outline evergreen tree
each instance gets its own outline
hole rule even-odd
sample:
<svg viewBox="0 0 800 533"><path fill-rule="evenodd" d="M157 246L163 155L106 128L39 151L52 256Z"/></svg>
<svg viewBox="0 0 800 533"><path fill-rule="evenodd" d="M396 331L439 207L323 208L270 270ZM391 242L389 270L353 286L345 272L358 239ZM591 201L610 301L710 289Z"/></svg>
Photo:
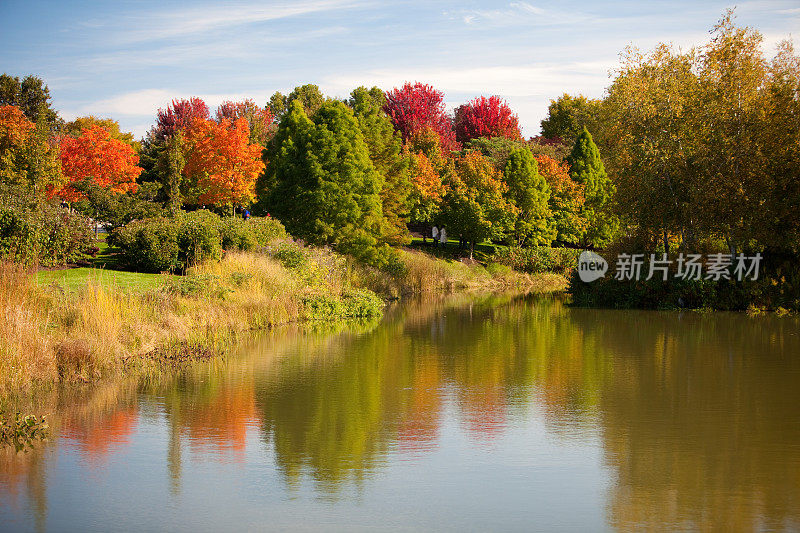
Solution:
<svg viewBox="0 0 800 533"><path fill-rule="evenodd" d="M585 202L583 206L583 213L588 223L587 229L583 239L583 244L598 247L604 246L611 242L620 224L610 211L611 202L616 189L606 172L599 151L586 127L578 136L571 152L566 161L570 166L570 176L575 182L584 185Z"/></svg>
<svg viewBox="0 0 800 533"><path fill-rule="evenodd" d="M402 153L401 137L395 131L391 121L382 109L385 103L385 94L377 86L370 89L359 87L352 92L349 103L358 121L376 171L381 175L383 183L381 191L382 208L385 221L384 236L385 241L391 244L407 244L411 241L407 226L409 216L411 185L409 164L411 159Z"/></svg>
<svg viewBox="0 0 800 533"><path fill-rule="evenodd" d="M268 164L258 189L262 195L261 208L279 219L290 233L314 244L332 244L342 251L353 254L370 262L378 262L378 242L382 235L381 177L372 164L367 146L353 112L342 102L330 100L322 104L311 121L299 101L292 102L289 112L282 119L277 132L266 152Z"/></svg>
<svg viewBox="0 0 800 533"><path fill-rule="evenodd" d="M537 162L528 148L517 148L511 152L507 160L503 174L503 178L507 187L507 198L519 211L515 221L513 235L517 244L548 245L553 241L556 235L551 222L552 213L549 208L550 189L544 177L539 173Z"/></svg>
<svg viewBox="0 0 800 533"><path fill-rule="evenodd" d="M156 167L163 181L162 186L170 211L175 215L181 208L185 197L189 196L188 181L183 178L183 171L185 164L184 150L185 152L183 133L178 131L164 142L159 152Z"/></svg>

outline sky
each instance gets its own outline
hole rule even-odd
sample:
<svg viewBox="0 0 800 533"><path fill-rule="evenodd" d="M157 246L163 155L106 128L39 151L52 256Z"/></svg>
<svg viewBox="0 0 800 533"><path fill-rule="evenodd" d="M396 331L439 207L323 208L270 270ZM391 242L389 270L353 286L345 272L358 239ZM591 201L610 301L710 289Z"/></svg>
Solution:
<svg viewBox="0 0 800 533"><path fill-rule="evenodd" d="M0 0L0 70L13 75L33 74L46 80L55 107L66 120L91 114L118 120L123 130L142 136L152 126L159 107L166 107L172 98L203 97L212 109L223 101L251 98L262 106L276 90L286 94L297 85L314 82L329 96L345 98L354 87L377 85L386 91L407 81L430 83L443 92L449 110L477 96L497 94L506 99L519 117L524 136L536 136L550 100L566 92L601 98L623 50L629 44L647 51L662 41L686 48L708 42L709 31L728 7L736 7L737 23L758 29L764 36L764 51L771 56L779 40L791 37L800 49L800 0L753 0L737 3L706 1L483 2L457 1L302 0L291 2L238 2L224 3L153 1L73 2L61 0L50 2Z"/></svg>

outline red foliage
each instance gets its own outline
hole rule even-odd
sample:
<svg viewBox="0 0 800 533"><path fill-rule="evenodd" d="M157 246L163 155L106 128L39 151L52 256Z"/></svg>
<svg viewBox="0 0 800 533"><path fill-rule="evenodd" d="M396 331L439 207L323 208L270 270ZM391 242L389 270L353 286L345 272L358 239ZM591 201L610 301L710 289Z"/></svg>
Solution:
<svg viewBox="0 0 800 533"><path fill-rule="evenodd" d="M76 201L83 198L84 194L74 189L71 184L90 179L100 186L119 193L136 191L136 179L143 170L138 166L139 158L132 146L111 136L107 128L96 125L85 129L78 138L66 136L61 141L61 161L62 171L67 183L60 190L51 190L49 195L55 194L67 201Z"/></svg>
<svg viewBox="0 0 800 533"><path fill-rule="evenodd" d="M386 93L386 102L384 106L384 110L393 122L395 129L401 133L404 142L408 141L414 134L424 128L429 127L439 135L443 149L451 151L461 149L455 138L455 133L452 128L452 121L445 111L445 106L442 92L435 89L429 85L418 82L412 84L407 82L400 88L396 88Z"/></svg>
<svg viewBox="0 0 800 533"><path fill-rule="evenodd" d="M173 99L170 106L166 109L159 109L157 115L157 121L154 131L155 137L159 140L163 140L170 136L178 130L183 130L191 126L196 118L206 120L210 117L208 106L201 98L193 97L187 100L183 99L179 100Z"/></svg>
<svg viewBox="0 0 800 533"><path fill-rule="evenodd" d="M250 98L240 102L225 101L218 108L216 112L216 121L221 123L223 119L228 119L232 125L237 119L246 119L250 130L250 142L264 146L270 137L274 128L273 123L275 117L269 109L260 107Z"/></svg>
<svg viewBox="0 0 800 533"><path fill-rule="evenodd" d="M475 138L486 137L505 137L517 140L522 138L517 117L511 110L507 103L498 96L492 96L488 98L481 96L457 108L455 114L455 131L457 140L463 143Z"/></svg>

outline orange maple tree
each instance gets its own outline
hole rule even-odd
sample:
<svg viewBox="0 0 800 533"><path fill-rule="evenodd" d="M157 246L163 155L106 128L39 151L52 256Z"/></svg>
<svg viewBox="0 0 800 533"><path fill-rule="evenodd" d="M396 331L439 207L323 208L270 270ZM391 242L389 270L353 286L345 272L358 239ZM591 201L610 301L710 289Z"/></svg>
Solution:
<svg viewBox="0 0 800 533"><path fill-rule="evenodd" d="M189 179L195 181L198 192L197 202L208 205L227 206L244 205L253 201L255 194L255 181L264 168L261 158L263 147L257 144L249 144L249 127L245 119L232 120L223 118L219 121L196 119L187 132L187 139L189 147L184 173Z"/></svg>
<svg viewBox="0 0 800 533"><path fill-rule="evenodd" d="M18 107L10 105L0 106L0 149L4 149L21 142L25 141L34 130L35 126L24 114Z"/></svg>
<svg viewBox="0 0 800 533"><path fill-rule="evenodd" d="M139 158L132 146L111 136L110 132L102 126L95 125L83 130L79 137L64 137L61 142L61 164L66 183L63 187L50 189L50 196L56 195L67 201L77 201L85 198L85 194L75 188L75 184L89 179L99 186L118 193L135 192L137 188L136 179L142 171L138 164Z"/></svg>

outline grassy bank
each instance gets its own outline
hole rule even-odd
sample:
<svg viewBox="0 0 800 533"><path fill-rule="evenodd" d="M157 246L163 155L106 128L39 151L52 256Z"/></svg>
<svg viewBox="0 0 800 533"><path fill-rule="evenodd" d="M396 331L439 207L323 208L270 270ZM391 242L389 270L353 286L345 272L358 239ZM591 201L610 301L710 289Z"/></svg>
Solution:
<svg viewBox="0 0 800 533"><path fill-rule="evenodd" d="M11 263L0 263L0 308L4 318L0 323L0 395L58 382L90 382L101 378L162 370L196 358L209 357L226 349L244 331L290 322L330 320L381 316L384 300L411 294L480 290L563 290L567 280L557 275L529 276L501 266L487 268L437 259L418 252L402 251L393 272L369 268L326 249L301 247L288 241L273 246L264 253L228 252L221 261L210 261L189 269L185 276L129 273L94 269L76 269L30 273Z"/></svg>

